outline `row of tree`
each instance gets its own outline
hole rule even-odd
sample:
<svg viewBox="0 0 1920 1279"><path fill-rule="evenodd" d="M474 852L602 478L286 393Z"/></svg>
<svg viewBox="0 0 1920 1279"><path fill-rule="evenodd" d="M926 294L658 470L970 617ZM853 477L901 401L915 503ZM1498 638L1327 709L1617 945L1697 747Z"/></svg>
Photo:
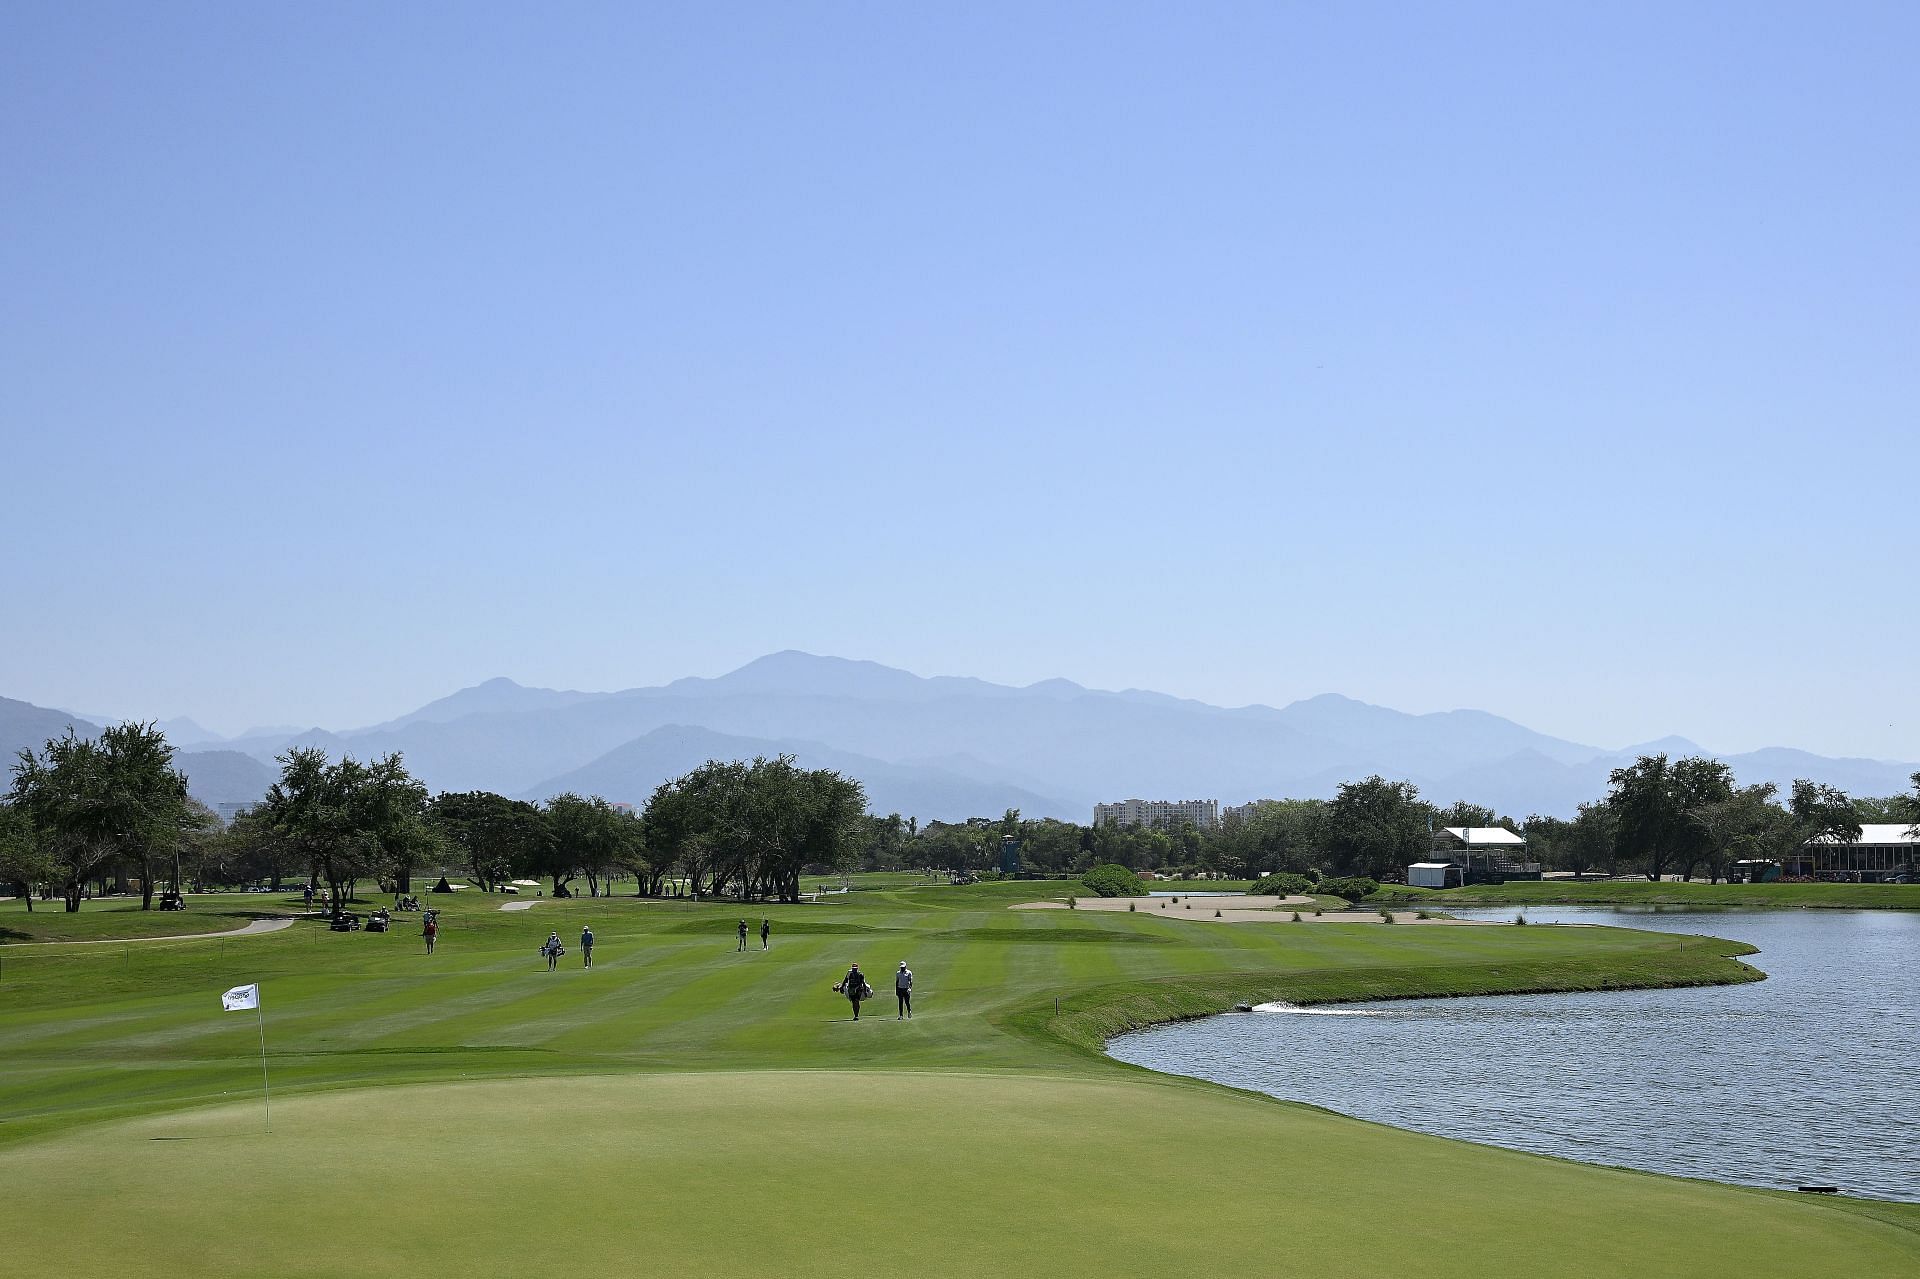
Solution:
<svg viewBox="0 0 1920 1279"><path fill-rule="evenodd" d="M681 893L792 900L804 869L929 867L984 872L998 867L1009 844L1030 873L1075 874L1097 865L1246 877L1281 871L1393 879L1430 854L1436 828L1502 825L1527 837L1530 857L1550 869L1721 878L1736 860L1791 858L1809 839L1857 839L1862 821L1920 822L1920 773L1911 795L1856 800L1829 786L1797 780L1783 798L1772 784L1739 787L1724 762L1652 754L1612 773L1607 798L1580 806L1577 817L1512 819L1473 803L1433 806L1409 783L1375 776L1341 785L1333 799L1266 801L1225 829L1088 826L1018 813L946 824L867 814L861 785L832 771L802 769L789 757L710 763L658 787L639 814L597 798L565 794L538 805L488 792L429 794L397 755L333 761L319 748L290 749L265 799L226 828L190 797L165 736L152 724L124 724L85 739L72 734L20 755L0 815L0 880L32 900L36 890L76 911L90 888L136 879L148 909L159 881L182 887L300 880L327 888L336 904L350 901L364 880L404 893L422 868L459 870L488 892L513 879L549 878L557 895L570 895L580 880L595 897L630 878L637 894Z"/></svg>
<svg viewBox="0 0 1920 1279"><path fill-rule="evenodd" d="M1422 799L1413 783L1375 776L1341 785L1334 798L1269 801L1254 805L1248 817L1219 829L1086 826L1051 819L1023 820L1018 812L920 829L895 817L866 819L859 841L858 863L869 870L931 865L981 871L996 867L1006 841L1017 841L1022 868L1041 874L1072 874L1100 864L1246 878L1269 872L1318 873L1389 880L1403 877L1406 866L1431 855L1435 831L1450 826L1503 826L1527 838L1530 857L1548 869L1603 873L1724 877L1733 862L1749 859L1790 859L1809 839L1857 839L1861 822L1920 822L1920 773L1911 795L1853 799L1833 787L1797 780L1784 797L1772 783L1741 787L1720 760L1649 755L1611 774L1608 797L1581 806L1572 819L1534 815L1519 820L1467 801L1439 807Z"/></svg>
<svg viewBox="0 0 1920 1279"><path fill-rule="evenodd" d="M540 806L488 792L429 794L396 753L367 761L330 758L319 748L293 748L280 757L281 772L263 800L225 827L187 793L187 780L173 765L173 749L154 724L126 724L87 738L72 734L20 755L0 813L0 880L27 898L59 894L69 912L90 893L137 878L147 909L162 879L175 888L298 881L325 888L340 909L370 880L389 893L407 893L422 869L462 871L486 892L517 878L551 878L556 896L571 895L580 880L595 897L628 878L642 895L677 892L794 900L805 867L840 868L851 860L866 815L861 785L829 770L803 770L789 757L710 763L658 787L640 814L598 798L563 793Z"/></svg>

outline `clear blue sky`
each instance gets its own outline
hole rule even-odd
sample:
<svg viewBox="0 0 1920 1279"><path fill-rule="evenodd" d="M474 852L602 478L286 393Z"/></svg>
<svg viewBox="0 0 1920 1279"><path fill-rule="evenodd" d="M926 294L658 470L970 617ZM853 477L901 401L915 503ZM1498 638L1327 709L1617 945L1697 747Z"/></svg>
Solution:
<svg viewBox="0 0 1920 1279"><path fill-rule="evenodd" d="M0 25L0 694L81 710L249 722L362 724L495 674L552 686L611 688L721 670L785 646L1021 683L1053 675L1239 703L1339 692L1415 711L1474 705L1602 746L1679 731L1720 750L1787 742L1823 751L1920 759L1920 76L1920 10L1911 4L519 5L15 4Z"/></svg>

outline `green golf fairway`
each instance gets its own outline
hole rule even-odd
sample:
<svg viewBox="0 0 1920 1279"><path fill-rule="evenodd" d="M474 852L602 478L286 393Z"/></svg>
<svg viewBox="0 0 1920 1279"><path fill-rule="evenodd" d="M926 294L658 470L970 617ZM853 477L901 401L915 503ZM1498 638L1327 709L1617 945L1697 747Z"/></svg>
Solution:
<svg viewBox="0 0 1920 1279"><path fill-rule="evenodd" d="M1259 998L1325 999L1750 980L1740 944L1601 928L1257 923L1005 908L1065 886L991 884L863 891L810 906L752 908L750 952L736 952L737 907L617 900L550 902L506 913L477 893L449 901L437 954L426 956L412 915L384 935L330 933L306 920L280 932L219 940L0 947L0 1196L9 1222L0 1275L497 1274L533 1268L636 1272L1176 1274L1244 1265L1257 1273L1604 1274L1911 1274L1920 1263L1920 1208L1818 1199L1608 1170L1429 1138L1114 1063L1099 1047L1115 1031ZM261 1133L259 1019L218 1011L221 989L260 981L274 1091L274 1132ZM829 987L857 959L881 993L857 1026ZM887 976L903 958L916 969L916 1020L896 1022ZM534 950L551 930L571 949L552 974ZM597 933L596 968L583 971L576 943L584 921ZM773 919L773 950L759 951L760 918Z"/></svg>

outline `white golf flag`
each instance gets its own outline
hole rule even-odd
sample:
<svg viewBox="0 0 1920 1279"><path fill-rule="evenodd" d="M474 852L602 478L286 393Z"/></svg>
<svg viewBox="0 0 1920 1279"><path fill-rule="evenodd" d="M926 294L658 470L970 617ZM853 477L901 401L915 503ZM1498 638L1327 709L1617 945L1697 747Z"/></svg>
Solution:
<svg viewBox="0 0 1920 1279"><path fill-rule="evenodd" d="M222 996L222 1006L225 1011L253 1010L259 1008L259 991L257 983L228 989Z"/></svg>

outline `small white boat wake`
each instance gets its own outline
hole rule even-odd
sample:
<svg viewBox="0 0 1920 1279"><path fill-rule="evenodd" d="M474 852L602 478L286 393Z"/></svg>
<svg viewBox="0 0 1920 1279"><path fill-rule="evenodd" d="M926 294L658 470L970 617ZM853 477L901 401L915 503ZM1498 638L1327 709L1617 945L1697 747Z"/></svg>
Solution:
<svg viewBox="0 0 1920 1279"><path fill-rule="evenodd" d="M1380 1015L1382 1010L1370 1009L1303 1007L1284 1002L1271 1002L1255 1005L1251 1011L1258 1013L1274 1013L1319 1016L1338 1016L1371 1017Z"/></svg>

